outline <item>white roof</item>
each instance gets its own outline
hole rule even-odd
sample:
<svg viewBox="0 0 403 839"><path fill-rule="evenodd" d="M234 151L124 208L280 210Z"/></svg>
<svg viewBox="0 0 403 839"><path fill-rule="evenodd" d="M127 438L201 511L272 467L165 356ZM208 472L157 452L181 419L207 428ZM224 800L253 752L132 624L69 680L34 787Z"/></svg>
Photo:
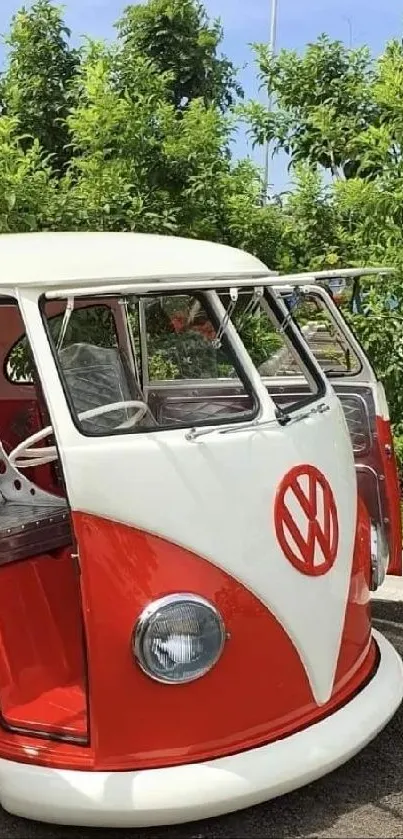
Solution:
<svg viewBox="0 0 403 839"><path fill-rule="evenodd" d="M240 277L266 277L273 274L260 260L238 249L210 242L158 235L129 233L68 232L62 233L0 234L0 287L13 288L31 285L46 288L60 288L66 284L70 287L89 285L116 284L124 280L128 283L143 283L173 280L189 280L223 278L234 279Z"/></svg>

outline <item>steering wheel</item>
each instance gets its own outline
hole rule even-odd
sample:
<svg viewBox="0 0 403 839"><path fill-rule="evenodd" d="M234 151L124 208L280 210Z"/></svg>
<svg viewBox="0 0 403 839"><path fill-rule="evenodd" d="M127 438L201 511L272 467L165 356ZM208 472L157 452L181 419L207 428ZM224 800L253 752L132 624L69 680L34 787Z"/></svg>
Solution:
<svg viewBox="0 0 403 839"><path fill-rule="evenodd" d="M41 448L30 448L47 437L53 434L53 426L48 426L29 436L23 441L10 453L9 458L10 464L19 469L32 467L42 465L53 462L59 457L55 446L49 446ZM93 418L108 413L126 408L133 408L137 409L134 415L117 426L117 430L127 430L136 425L150 409L148 405L144 402L139 400L128 400L99 406L79 413L77 417L81 420Z"/></svg>

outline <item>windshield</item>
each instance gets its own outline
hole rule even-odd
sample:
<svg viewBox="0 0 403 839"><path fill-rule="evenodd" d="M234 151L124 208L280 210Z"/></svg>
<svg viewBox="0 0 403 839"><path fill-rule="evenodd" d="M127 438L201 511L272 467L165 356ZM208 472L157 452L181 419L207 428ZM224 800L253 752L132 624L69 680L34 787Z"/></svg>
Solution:
<svg viewBox="0 0 403 839"><path fill-rule="evenodd" d="M287 413L323 396L326 391L326 381L309 353L286 307L267 289L257 288L246 293L238 289L228 289L227 293L179 291L154 294L71 297L42 302L42 313L73 419L83 433L99 435L249 422L256 418L261 408L262 391L259 398L252 383L258 370L281 419ZM6 367L10 379L23 371L27 381L31 380L31 357L24 335L9 354ZM286 387L271 373L285 354L293 360L298 376ZM252 362L246 360L232 325L234 324Z"/></svg>
<svg viewBox="0 0 403 839"><path fill-rule="evenodd" d="M206 294L171 293L144 297L133 296L111 297L104 301L80 298L78 307L73 299L59 301L62 311L56 322L44 313L49 327L48 332L73 418L82 432L89 435L105 435L241 422L253 419L259 410L259 401L233 346Z"/></svg>

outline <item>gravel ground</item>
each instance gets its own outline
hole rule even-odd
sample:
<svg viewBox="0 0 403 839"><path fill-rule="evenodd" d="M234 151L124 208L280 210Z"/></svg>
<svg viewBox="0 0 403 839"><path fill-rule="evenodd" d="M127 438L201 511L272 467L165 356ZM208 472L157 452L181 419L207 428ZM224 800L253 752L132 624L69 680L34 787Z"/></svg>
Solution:
<svg viewBox="0 0 403 839"><path fill-rule="evenodd" d="M18 819L0 811L0 838L7 839L16 837L28 839L130 839L213 839L243 837L263 837L277 839L300 837L362 837L403 837L403 705L389 725L369 747L339 770L303 789L263 805L227 817L176 827L141 830L122 830L58 828L33 823ZM394 612L389 608L382 608L383 604L375 604L376 625L391 641L403 657L403 604Z"/></svg>

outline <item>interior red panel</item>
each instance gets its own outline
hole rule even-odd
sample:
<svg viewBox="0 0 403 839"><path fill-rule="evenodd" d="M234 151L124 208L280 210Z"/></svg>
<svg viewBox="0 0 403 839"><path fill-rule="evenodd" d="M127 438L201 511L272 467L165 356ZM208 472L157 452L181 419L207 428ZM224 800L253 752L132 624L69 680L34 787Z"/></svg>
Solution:
<svg viewBox="0 0 403 839"><path fill-rule="evenodd" d="M85 741L87 736L86 675L78 574L71 556L71 550L67 549L54 554L0 567L0 706L3 719L10 726L66 736Z"/></svg>
<svg viewBox="0 0 403 839"><path fill-rule="evenodd" d="M37 398L33 387L27 386L27 398L1 399L0 404L0 439L7 454L27 437L43 428L44 424ZM39 486L48 491L60 493L60 488L55 480L54 471L50 466L46 465L25 470L26 476Z"/></svg>

